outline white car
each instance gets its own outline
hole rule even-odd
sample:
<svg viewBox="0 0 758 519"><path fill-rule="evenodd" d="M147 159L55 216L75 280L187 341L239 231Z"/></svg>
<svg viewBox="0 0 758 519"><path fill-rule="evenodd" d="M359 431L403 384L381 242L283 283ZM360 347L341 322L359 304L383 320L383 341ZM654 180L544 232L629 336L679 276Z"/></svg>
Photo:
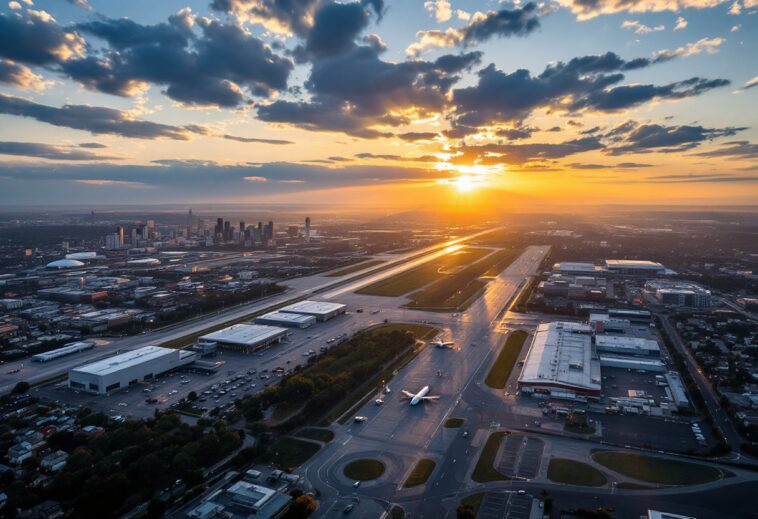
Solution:
<svg viewBox="0 0 758 519"><path fill-rule="evenodd" d="M379 398L375 400L375 404L378 406L383 404L384 402L384 400L380 398Z"/></svg>

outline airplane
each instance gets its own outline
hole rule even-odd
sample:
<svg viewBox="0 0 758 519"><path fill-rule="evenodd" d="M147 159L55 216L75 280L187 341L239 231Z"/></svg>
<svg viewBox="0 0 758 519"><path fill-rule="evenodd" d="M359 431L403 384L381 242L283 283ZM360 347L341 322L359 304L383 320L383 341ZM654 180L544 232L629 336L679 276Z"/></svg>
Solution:
<svg viewBox="0 0 758 519"><path fill-rule="evenodd" d="M415 406L420 403L424 401L432 401L436 400L440 398L439 396L427 396L430 390L429 386L424 386L419 392L415 394L405 390L401 390L402 394L406 397L410 399L410 405Z"/></svg>
<svg viewBox="0 0 758 519"><path fill-rule="evenodd" d="M429 344L437 348L449 348L454 346L454 341L448 341L436 340L429 343Z"/></svg>

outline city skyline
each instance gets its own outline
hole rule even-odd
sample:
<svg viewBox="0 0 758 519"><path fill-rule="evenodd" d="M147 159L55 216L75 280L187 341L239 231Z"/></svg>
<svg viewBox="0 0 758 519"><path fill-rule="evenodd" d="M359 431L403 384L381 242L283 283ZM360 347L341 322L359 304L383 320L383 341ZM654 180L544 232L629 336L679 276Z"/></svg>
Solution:
<svg viewBox="0 0 758 519"><path fill-rule="evenodd" d="M597 1L560 0L542 3L444 0L409 2L367 0L351 2L235 0L114 3L82 0L63 2L8 1L0 9L0 201L4 206L35 205L249 203L337 204L406 207L472 208L622 204L754 205L756 189L758 69L750 67L758 47L758 4L755 0Z"/></svg>

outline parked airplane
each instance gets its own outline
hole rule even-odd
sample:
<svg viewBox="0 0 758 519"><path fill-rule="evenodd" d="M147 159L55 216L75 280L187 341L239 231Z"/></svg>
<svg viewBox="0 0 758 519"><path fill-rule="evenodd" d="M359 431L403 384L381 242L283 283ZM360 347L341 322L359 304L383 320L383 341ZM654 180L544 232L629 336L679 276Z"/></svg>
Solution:
<svg viewBox="0 0 758 519"><path fill-rule="evenodd" d="M454 341L448 341L436 340L429 343L429 344L437 348L449 348L454 346Z"/></svg>
<svg viewBox="0 0 758 519"><path fill-rule="evenodd" d="M439 396L427 396L430 390L429 386L424 386L420 391L415 394L405 390L401 390L402 394L406 397L410 399L410 405L415 406L423 401L432 401L436 400L440 398Z"/></svg>

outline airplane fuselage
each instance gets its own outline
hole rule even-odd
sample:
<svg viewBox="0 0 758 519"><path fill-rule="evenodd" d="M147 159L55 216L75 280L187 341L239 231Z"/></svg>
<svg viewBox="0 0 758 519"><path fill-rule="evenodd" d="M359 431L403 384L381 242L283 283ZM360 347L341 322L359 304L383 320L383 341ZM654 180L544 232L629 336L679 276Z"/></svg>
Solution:
<svg viewBox="0 0 758 519"><path fill-rule="evenodd" d="M429 386L424 386L422 389L411 398L410 403L411 406L415 406L419 404L429 392L430 389Z"/></svg>

